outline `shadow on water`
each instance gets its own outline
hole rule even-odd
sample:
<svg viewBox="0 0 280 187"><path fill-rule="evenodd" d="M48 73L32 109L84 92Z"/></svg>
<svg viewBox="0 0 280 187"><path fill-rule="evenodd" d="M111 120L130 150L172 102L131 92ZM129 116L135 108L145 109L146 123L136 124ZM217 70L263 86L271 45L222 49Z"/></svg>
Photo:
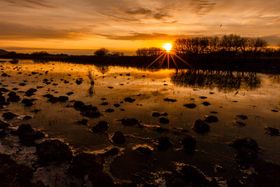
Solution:
<svg viewBox="0 0 280 187"><path fill-rule="evenodd" d="M248 89L252 90L260 87L261 85L261 80L258 76L257 73L251 72L237 72L227 71L205 70L198 70L192 69L194 70L181 70L179 71L171 77L171 81L176 85L180 86L204 88L211 88L209 89L217 88L222 91L231 91L238 90L242 88Z"/></svg>

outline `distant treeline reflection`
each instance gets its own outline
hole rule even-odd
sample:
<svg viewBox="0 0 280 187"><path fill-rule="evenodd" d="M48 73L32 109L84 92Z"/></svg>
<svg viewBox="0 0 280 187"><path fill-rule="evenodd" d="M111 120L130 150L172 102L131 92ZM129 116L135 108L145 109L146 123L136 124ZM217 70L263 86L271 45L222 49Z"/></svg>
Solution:
<svg viewBox="0 0 280 187"><path fill-rule="evenodd" d="M194 70L181 70L172 76L171 80L175 85L184 86L188 86L202 88L208 88L212 89L217 88L220 90L227 91L231 91L238 90L242 88L250 89L254 89L259 88L261 84L261 80L258 76L257 73L251 72L238 72L226 71L204 70L196 70L192 69Z"/></svg>

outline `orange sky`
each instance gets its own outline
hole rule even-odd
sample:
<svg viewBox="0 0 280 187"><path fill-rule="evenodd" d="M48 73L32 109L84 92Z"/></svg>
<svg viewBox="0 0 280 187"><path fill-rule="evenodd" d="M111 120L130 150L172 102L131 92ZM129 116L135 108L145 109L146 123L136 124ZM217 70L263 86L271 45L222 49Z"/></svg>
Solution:
<svg viewBox="0 0 280 187"><path fill-rule="evenodd" d="M0 48L13 49L24 49L28 51L37 48L60 49L56 51L63 49L96 49L101 47L105 47L114 50L129 52L134 51L138 48L155 46L160 47L164 43L180 37L210 35L221 35L233 33L245 36L263 37L269 41L273 45L280 43L280 5L279 0L272 0L268 1L258 0L234 0L230 1L222 0L110 0L39 0L0 0Z"/></svg>

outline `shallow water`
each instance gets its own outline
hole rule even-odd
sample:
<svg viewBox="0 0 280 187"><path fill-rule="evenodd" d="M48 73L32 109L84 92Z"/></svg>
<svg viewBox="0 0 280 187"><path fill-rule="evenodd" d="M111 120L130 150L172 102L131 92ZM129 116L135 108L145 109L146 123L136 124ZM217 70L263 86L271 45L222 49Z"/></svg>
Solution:
<svg viewBox="0 0 280 187"><path fill-rule="evenodd" d="M41 129L52 138L62 138L76 150L94 152L112 146L109 136L116 131L122 131L127 137L127 141L123 148L130 148L138 144L146 144L154 146L157 138L161 136L168 136L174 144L175 150L157 154L159 160L150 168L161 169L169 168L168 163L172 161L181 161L195 164L204 171L209 174L213 173L212 169L215 164L219 164L226 168L235 168L234 151L227 144L240 137L249 137L255 139L261 148L260 158L280 164L280 145L279 136L273 137L265 133L265 126L280 128L280 100L280 76L255 73L249 73L198 71L194 72L186 71L180 71L177 75L175 70L164 69L158 70L143 70L134 68L113 66L107 67L99 67L91 65L81 65L56 62L41 63L25 60L18 64L0 63L1 74L6 72L10 77L0 77L1 83L0 87L4 87L10 90L18 87L17 94L24 98L24 92L30 88L41 86L32 98L37 99L32 107L25 107L20 103L14 103L0 110L0 114L6 111L10 111L20 115L29 115L34 118L24 122L19 118L12 120L11 123L16 126L23 123L29 123L34 127ZM136 164L142 161L130 155L129 150L125 156L118 159L111 165L112 173L118 178L125 178L142 167ZM78 100L97 106L102 116L96 119L89 119L88 126L79 126L76 122L84 118L72 106L74 100ZM179 142L185 132L197 138L197 150L194 156L187 156L179 151ZM212 115L219 117L219 122L210 124L210 132L202 135L194 132L192 127L196 119L203 119L205 115ZM42 95L49 93L58 96L66 95L67 92L74 92L66 103L50 103ZM91 132L91 127L101 120L106 120L109 124L108 134L95 134ZM135 118L141 121L145 128L123 126L119 120L123 118ZM153 111L164 112L168 113L169 124L159 124L159 118L151 116ZM159 133L154 129L158 126L167 128L171 130L165 133ZM188 103L194 103L198 106L192 110L183 106ZM89 72L93 74L95 85L91 87L89 77ZM133 103L124 102L125 97L130 97L136 99ZM248 120L241 120L236 117L241 114L248 116ZM75 82L77 78L83 78L83 83L79 86ZM117 171L125 162L129 163L123 171ZM236 121L245 122L245 126L236 126ZM51 80L51 84L47 85L42 81L46 79ZM176 99L175 103L164 100L165 98ZM110 113L104 111L110 108L115 110ZM108 102L108 106L100 105L104 101ZM210 106L204 106L202 102L209 102ZM34 109L40 109L39 113L33 113ZM25 81L25 86L18 85ZM121 104L118 108L113 104Z"/></svg>

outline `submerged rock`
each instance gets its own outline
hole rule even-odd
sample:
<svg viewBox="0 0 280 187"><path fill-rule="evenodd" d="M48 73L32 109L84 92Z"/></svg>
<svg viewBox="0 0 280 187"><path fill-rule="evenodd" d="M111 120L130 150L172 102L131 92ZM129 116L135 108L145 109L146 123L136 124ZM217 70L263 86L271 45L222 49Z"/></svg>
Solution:
<svg viewBox="0 0 280 187"><path fill-rule="evenodd" d="M77 122L77 123L81 125L85 125L85 127L88 123L88 120L87 119L83 119Z"/></svg>
<svg viewBox="0 0 280 187"><path fill-rule="evenodd" d="M219 121L218 117L214 116L215 115L211 115L209 116L205 116L205 117L204 121L208 123L215 123Z"/></svg>
<svg viewBox="0 0 280 187"><path fill-rule="evenodd" d="M72 152L68 145L59 140L47 140L37 145L37 153L39 160L42 164L48 164L53 162L58 163L69 161L72 159Z"/></svg>
<svg viewBox="0 0 280 187"><path fill-rule="evenodd" d="M266 128L265 129L267 134L271 136L279 136L280 134L279 129L277 129L272 127L268 127Z"/></svg>
<svg viewBox="0 0 280 187"><path fill-rule="evenodd" d="M187 136L185 136L182 141L183 146L183 150L188 153L193 153L195 151L196 145L196 139L193 137L189 135Z"/></svg>
<svg viewBox="0 0 280 187"><path fill-rule="evenodd" d="M162 117L159 119L159 123L164 124L169 124L169 122L170 122L168 118L164 117Z"/></svg>
<svg viewBox="0 0 280 187"><path fill-rule="evenodd" d="M107 131L109 127L109 126L108 122L104 121L98 121L100 122L96 125L92 127L92 132L97 133L103 133Z"/></svg>
<svg viewBox="0 0 280 187"><path fill-rule="evenodd" d="M33 101L34 103L35 99L23 99L21 103L25 106L28 107L32 106L33 105L34 105Z"/></svg>
<svg viewBox="0 0 280 187"><path fill-rule="evenodd" d="M126 140L125 141L125 137L123 133L119 131L117 131L117 133L116 131L112 137L112 139L113 143L118 144L124 144Z"/></svg>
<svg viewBox="0 0 280 187"><path fill-rule="evenodd" d="M77 85L79 85L83 83L83 78L77 78L79 79L75 79L77 80L75 81Z"/></svg>
<svg viewBox="0 0 280 187"><path fill-rule="evenodd" d="M164 101L169 102L176 102L178 100L169 98L164 98Z"/></svg>
<svg viewBox="0 0 280 187"><path fill-rule="evenodd" d="M17 118L17 115L11 112L6 112L2 114L2 117L6 120L11 120L15 118L16 116Z"/></svg>
<svg viewBox="0 0 280 187"><path fill-rule="evenodd" d="M161 151L166 151L170 148L172 147L172 143L170 141L168 137L160 137L158 141L158 150Z"/></svg>
<svg viewBox="0 0 280 187"><path fill-rule="evenodd" d="M236 117L242 120L247 120L248 118L248 116L244 115L240 114L242 115L236 115Z"/></svg>
<svg viewBox="0 0 280 187"><path fill-rule="evenodd" d="M37 92L37 89L31 88L25 92L25 95L29 97L33 95L34 95L35 92Z"/></svg>
<svg viewBox="0 0 280 187"><path fill-rule="evenodd" d="M140 123L137 119L133 118L125 118L120 120L122 124L122 125L127 126L133 126L140 125Z"/></svg>
<svg viewBox="0 0 280 187"><path fill-rule="evenodd" d="M19 102L20 101L20 97L14 92L10 92L8 95L8 99L6 99L10 102Z"/></svg>
<svg viewBox="0 0 280 187"><path fill-rule="evenodd" d="M197 105L193 103L188 103L190 104L185 104L184 107L191 109L197 108L196 107Z"/></svg>
<svg viewBox="0 0 280 187"><path fill-rule="evenodd" d="M0 186L6 187L21 186L34 186L31 184L32 176L33 178L33 173L32 169L26 166L18 164L7 155L1 154L0 155L0 174L1 178L0 182Z"/></svg>
<svg viewBox="0 0 280 187"><path fill-rule="evenodd" d="M43 138L45 136L42 132L38 131L36 131L28 124L24 124L20 125L16 132L15 132L18 136L22 144L27 146L31 146L35 145L35 140Z"/></svg>
<svg viewBox="0 0 280 187"><path fill-rule="evenodd" d="M71 174L78 177L83 177L91 173L96 173L103 172L102 169L102 165L97 162L96 157L95 155L87 153L81 153L75 156L74 156L73 160L69 169L70 174Z"/></svg>
<svg viewBox="0 0 280 187"><path fill-rule="evenodd" d="M130 97L126 97L124 100L124 101L129 103L133 103L136 99L134 99Z"/></svg>
<svg viewBox="0 0 280 187"><path fill-rule="evenodd" d="M210 127L205 121L198 119L200 120L196 120L194 124L193 129L195 132L203 134L208 132L210 131Z"/></svg>
<svg viewBox="0 0 280 187"><path fill-rule="evenodd" d="M230 145L232 147L236 150L236 158L239 163L243 165L251 164L252 162L256 160L258 156L258 152L259 148L257 142L254 140L250 138L241 138L232 142Z"/></svg>

